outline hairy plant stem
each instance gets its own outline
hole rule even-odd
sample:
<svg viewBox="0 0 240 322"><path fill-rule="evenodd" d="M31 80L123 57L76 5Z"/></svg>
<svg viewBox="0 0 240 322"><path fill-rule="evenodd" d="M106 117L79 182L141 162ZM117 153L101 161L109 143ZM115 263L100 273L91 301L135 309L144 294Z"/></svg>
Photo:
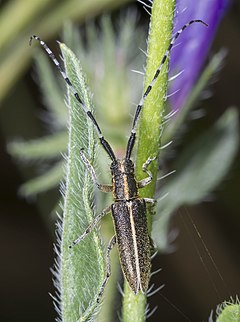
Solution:
<svg viewBox="0 0 240 322"><path fill-rule="evenodd" d="M138 180L142 179L145 175L142 171L142 164L150 157L156 157L149 167L153 175L153 179L151 183L140 191L141 197L154 197L156 183L158 164L158 157L159 153L162 118L164 110L165 100L167 88L168 72L168 60L164 66L151 92L144 103L144 107L142 112L138 134L138 143L136 159L136 176ZM150 84L157 69L170 43L172 31L175 1L173 0L155 0L153 3L148 43L147 63L144 90ZM146 320L146 295L141 293L135 295L130 289L125 280L123 303L122 320L124 322L136 321L140 322ZM148 221L149 235L151 231L151 217L148 215Z"/></svg>

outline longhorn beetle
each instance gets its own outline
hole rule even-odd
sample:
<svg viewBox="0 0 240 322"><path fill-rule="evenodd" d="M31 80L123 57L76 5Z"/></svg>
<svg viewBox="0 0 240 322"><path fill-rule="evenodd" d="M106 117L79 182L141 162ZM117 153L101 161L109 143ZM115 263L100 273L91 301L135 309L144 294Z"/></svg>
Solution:
<svg viewBox="0 0 240 322"><path fill-rule="evenodd" d="M111 147L104 137L96 120L91 112L87 108L75 89L62 67L50 49L39 37L34 35L30 37L30 46L33 39L38 40L56 66L73 93L80 106L91 120L98 135L101 144L112 161L110 168L112 176L112 185L105 185L98 183L96 173L81 148L80 155L83 162L91 173L92 178L98 189L104 192L112 192L114 201L112 205L103 210L93 221L81 236L79 237L69 246L70 248L82 241L92 230L104 215L111 212L113 218L115 233L110 242L107 248L107 271L97 299L98 303L103 293L104 288L110 276L110 251L117 242L122 270L130 287L135 294L141 293L146 293L149 285L151 266L151 244L147 229L146 207L146 203L154 203L156 200L149 198L140 198L138 192L139 188L143 188L151 182L152 178L152 174L147 168L151 161L155 159L149 157L142 167L142 169L148 176L140 181L136 180L134 172L134 165L131 159L132 151L135 143L137 122L145 100L149 94L166 60L169 56L172 48L179 35L189 26L194 23L201 23L206 26L209 26L201 20L192 20L186 24L174 35L166 52L151 82L144 93L136 109L130 136L127 145L125 158L121 160L117 159Z"/></svg>

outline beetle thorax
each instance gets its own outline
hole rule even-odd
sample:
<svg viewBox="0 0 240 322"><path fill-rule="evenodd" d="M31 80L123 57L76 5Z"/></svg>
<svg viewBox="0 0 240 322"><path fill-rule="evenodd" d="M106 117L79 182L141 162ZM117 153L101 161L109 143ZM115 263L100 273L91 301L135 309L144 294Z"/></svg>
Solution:
<svg viewBox="0 0 240 322"><path fill-rule="evenodd" d="M123 160L118 160L114 161L111 165L112 180L113 188L113 198L116 200L132 200L138 197L138 189L136 180L134 174L134 166L133 162L129 159L121 159Z"/></svg>

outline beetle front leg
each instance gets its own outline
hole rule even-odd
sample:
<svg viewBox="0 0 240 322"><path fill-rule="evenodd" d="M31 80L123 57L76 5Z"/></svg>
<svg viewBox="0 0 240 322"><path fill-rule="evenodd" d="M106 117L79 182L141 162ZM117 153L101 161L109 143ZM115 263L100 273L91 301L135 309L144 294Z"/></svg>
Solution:
<svg viewBox="0 0 240 322"><path fill-rule="evenodd" d="M151 182L153 177L151 171L147 169L147 168L151 162L155 160L157 158L155 157L153 158L148 158L145 163L144 163L142 167L142 171L147 173L148 175L148 177L143 179L138 182L138 187L141 188L145 187L147 185Z"/></svg>
<svg viewBox="0 0 240 322"><path fill-rule="evenodd" d="M101 184L98 182L96 174L94 169L90 162L85 155L83 151L83 149L80 150L80 155L82 160L88 169L91 174L93 180L98 189L103 192L112 192L113 189L112 186L113 185Z"/></svg>

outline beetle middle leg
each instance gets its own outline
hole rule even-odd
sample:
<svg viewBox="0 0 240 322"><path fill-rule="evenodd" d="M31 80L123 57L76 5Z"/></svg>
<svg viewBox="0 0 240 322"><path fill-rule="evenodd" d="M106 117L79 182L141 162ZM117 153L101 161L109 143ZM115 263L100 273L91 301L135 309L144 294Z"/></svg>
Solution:
<svg viewBox="0 0 240 322"><path fill-rule="evenodd" d="M69 247L70 248L71 248L77 244L85 238L94 228L103 216L111 212L111 206L109 206L103 210L97 217L96 216L90 225L89 225L82 235L77 238Z"/></svg>
<svg viewBox="0 0 240 322"><path fill-rule="evenodd" d="M104 291L106 285L111 274L110 254L111 250L116 243L116 236L114 235L111 239L107 248L106 261L107 265L107 269L105 278L100 289L100 291L98 295L97 302L98 303L100 302L100 298L101 298Z"/></svg>

